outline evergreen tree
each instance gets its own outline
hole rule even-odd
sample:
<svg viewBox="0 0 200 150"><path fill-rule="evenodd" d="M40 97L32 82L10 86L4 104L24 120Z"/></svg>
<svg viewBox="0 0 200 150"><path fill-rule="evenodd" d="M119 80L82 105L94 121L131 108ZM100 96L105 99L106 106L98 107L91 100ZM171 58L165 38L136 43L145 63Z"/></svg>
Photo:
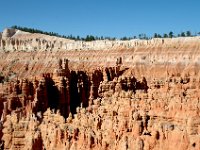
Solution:
<svg viewBox="0 0 200 150"><path fill-rule="evenodd" d="M126 37L124 37L119 40L128 40L128 38Z"/></svg>
<svg viewBox="0 0 200 150"><path fill-rule="evenodd" d="M138 35L139 39L147 39L149 38L145 35L147 34L142 34L144 33Z"/></svg>
<svg viewBox="0 0 200 150"><path fill-rule="evenodd" d="M154 33L154 38L158 38L158 34L156 33Z"/></svg>
<svg viewBox="0 0 200 150"><path fill-rule="evenodd" d="M94 41L95 39L95 37L91 35L87 35L85 39L85 41Z"/></svg>
<svg viewBox="0 0 200 150"><path fill-rule="evenodd" d="M137 39L137 36L133 36L133 39Z"/></svg>
<svg viewBox="0 0 200 150"><path fill-rule="evenodd" d="M174 36L174 34L171 30L169 33L169 38L175 37Z"/></svg>
<svg viewBox="0 0 200 150"><path fill-rule="evenodd" d="M185 32L182 32L181 35L181 37L185 37Z"/></svg>
<svg viewBox="0 0 200 150"><path fill-rule="evenodd" d="M191 36L191 32L189 31L187 31L186 34L187 37L190 37Z"/></svg>
<svg viewBox="0 0 200 150"><path fill-rule="evenodd" d="M158 38L162 38L163 37L159 34L158 33Z"/></svg>
<svg viewBox="0 0 200 150"><path fill-rule="evenodd" d="M162 36L165 38L168 38L168 35L166 33Z"/></svg>

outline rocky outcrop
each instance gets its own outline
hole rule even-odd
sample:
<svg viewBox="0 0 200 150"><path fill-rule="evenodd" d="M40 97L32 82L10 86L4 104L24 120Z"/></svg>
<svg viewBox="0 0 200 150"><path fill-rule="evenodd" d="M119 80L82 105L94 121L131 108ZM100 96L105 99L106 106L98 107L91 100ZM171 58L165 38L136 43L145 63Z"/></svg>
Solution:
<svg viewBox="0 0 200 150"><path fill-rule="evenodd" d="M156 39L140 41L100 41L81 43L86 45L83 52L77 49L84 46L78 42L68 41L64 41L74 45L70 48L63 49L64 42L59 44L63 46L55 46L59 39L54 42L53 37L29 34L17 31L12 35L8 29L3 35L1 42L1 48L0 63L0 70L2 78L0 85L0 149L39 149L67 149L72 150L79 149L86 150L90 149L113 150L130 150L134 149L143 150L161 150L176 149L181 150L200 149L200 110L200 105L199 50L199 37L169 39ZM49 42L54 43L52 50L43 48ZM30 50L35 48L33 42L37 45L35 51ZM41 43L42 38L47 40ZM13 48L14 52L9 51ZM34 40L37 36L38 40ZM19 51L27 49L27 51Z"/></svg>
<svg viewBox="0 0 200 150"><path fill-rule="evenodd" d="M3 121L5 119L6 115L19 108L23 108L25 114L32 113L42 112L42 113L46 111L49 106L52 109L60 110L60 112L64 117L68 116L70 112L74 114L76 111L76 107L80 106L87 107L90 99L96 99L98 96L98 88L102 86L100 85L103 80L110 81L115 77L119 76L119 73L115 70L119 70L120 65L112 68L106 68L101 70L99 69L93 70L92 72L80 71L73 71L68 68L68 60L64 58L64 62L63 64L61 58L58 62L58 69L55 69L54 74L49 74L51 73L44 74L40 80L35 79L31 80L25 79L21 80L17 80L8 84L9 88L7 92L3 97L5 102L2 101L4 105L3 107L3 111L1 112ZM104 71L107 70L107 72Z"/></svg>
<svg viewBox="0 0 200 150"><path fill-rule="evenodd" d="M12 37L16 32L18 30L15 29L8 28L4 29L4 31L2 33L2 38L6 38L4 39Z"/></svg>
<svg viewBox="0 0 200 150"><path fill-rule="evenodd" d="M181 81L176 82L173 76L169 85L167 82L163 84L153 83L147 86L144 78L140 81L133 77L123 77L109 81L103 81L99 87L105 91L100 90L101 96L95 99L93 97L89 106L85 107L81 106L76 108L76 113L72 116L71 112L66 120L66 121L59 111L55 112L56 111L48 109L42 114L38 114L35 116L25 115L23 119L19 110L17 110L10 115L5 119L3 132L4 134L2 139L5 141L5 148L11 149L24 147L23 141L27 143L27 146L33 149L34 144L38 149L55 149L121 149L179 149L199 149L199 129L200 125L199 108L200 104L198 95L194 95L194 92L198 94L198 89L190 87L192 81L186 83ZM28 142L25 137L29 135L33 135L29 138L32 143ZM194 86L198 85L198 81L193 84ZM23 121L23 126L18 127ZM36 146L36 142L40 143ZM34 126L35 130L32 129Z"/></svg>

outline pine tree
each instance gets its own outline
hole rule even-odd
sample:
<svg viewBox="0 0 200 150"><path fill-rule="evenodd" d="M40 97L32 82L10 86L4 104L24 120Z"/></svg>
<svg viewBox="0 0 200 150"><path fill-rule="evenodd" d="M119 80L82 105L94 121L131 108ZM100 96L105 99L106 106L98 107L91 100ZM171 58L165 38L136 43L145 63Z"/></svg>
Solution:
<svg viewBox="0 0 200 150"><path fill-rule="evenodd" d="M165 38L168 38L168 35L166 33L162 36Z"/></svg>
<svg viewBox="0 0 200 150"><path fill-rule="evenodd" d="M154 33L154 38L158 38L158 34L156 33Z"/></svg>
<svg viewBox="0 0 200 150"><path fill-rule="evenodd" d="M174 34L171 30L169 33L169 37L171 38L174 37Z"/></svg>
<svg viewBox="0 0 200 150"><path fill-rule="evenodd" d="M190 37L191 36L191 32L189 31L187 31L186 34L187 37Z"/></svg>
<svg viewBox="0 0 200 150"><path fill-rule="evenodd" d="M181 37L185 37L185 33L183 31L181 34Z"/></svg>

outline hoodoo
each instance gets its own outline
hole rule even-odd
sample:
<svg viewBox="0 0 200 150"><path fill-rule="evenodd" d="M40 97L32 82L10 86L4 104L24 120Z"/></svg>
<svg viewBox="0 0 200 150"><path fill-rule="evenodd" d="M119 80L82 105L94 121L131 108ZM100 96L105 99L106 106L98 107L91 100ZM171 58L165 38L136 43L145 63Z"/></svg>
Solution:
<svg viewBox="0 0 200 150"><path fill-rule="evenodd" d="M52 149L83 150L94 149L103 150L132 150L136 149L141 150L171 150L175 149L181 150L200 149L200 70L200 37L160 38L156 38L148 40L141 40L135 39L126 41L116 40L77 41L36 33L30 33L14 29L5 29L0 35L0 145L0 149L10 149L14 150L23 149L39 150L43 149L54 150Z"/></svg>

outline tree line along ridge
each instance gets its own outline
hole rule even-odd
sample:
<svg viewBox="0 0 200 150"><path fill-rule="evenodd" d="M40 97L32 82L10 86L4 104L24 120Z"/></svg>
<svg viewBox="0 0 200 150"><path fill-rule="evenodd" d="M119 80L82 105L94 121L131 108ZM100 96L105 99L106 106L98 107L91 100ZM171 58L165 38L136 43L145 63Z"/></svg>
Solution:
<svg viewBox="0 0 200 150"><path fill-rule="evenodd" d="M57 37L69 39L79 41L87 41L104 40L115 40L118 38L114 37L109 37L99 36L101 37L90 35L85 36L87 37L73 36L72 34L67 36L65 35L61 35L57 33L53 32L42 31L42 30L31 28L14 25L15 26L11 26L11 28L16 29L27 32L32 33L38 33L47 35L51 36L55 36ZM139 36L135 36L129 37L125 36L119 39L122 40L141 39L145 39L160 38L166 38L183 37L191 37L200 35L200 32L194 34L193 35L191 31L182 32L176 35L171 31L168 33L164 33L163 35L156 33L151 37L150 37L143 33L138 35Z"/></svg>

